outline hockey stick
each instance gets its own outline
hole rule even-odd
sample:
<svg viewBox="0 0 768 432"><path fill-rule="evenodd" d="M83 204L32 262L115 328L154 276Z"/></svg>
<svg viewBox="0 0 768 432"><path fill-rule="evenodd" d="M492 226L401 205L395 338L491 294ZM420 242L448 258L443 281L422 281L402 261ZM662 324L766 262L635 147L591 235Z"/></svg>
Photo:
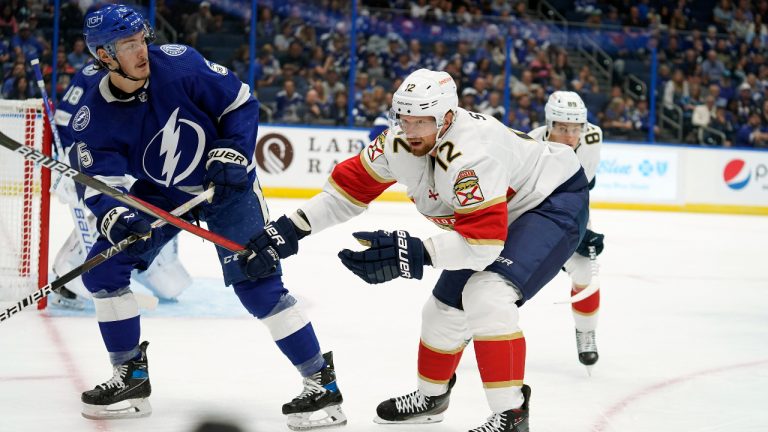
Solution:
<svg viewBox="0 0 768 432"><path fill-rule="evenodd" d="M13 306L0 314L0 322L4 321L25 308L35 303L72 280L107 260L125 249L140 238L136 235L132 235L93 257L52 282L41 288L18 302ZM178 207L171 212L173 215L178 216L185 213L199 204L213 196L213 187L209 189ZM163 219L157 219L150 225L153 229L167 224L167 221Z"/></svg>
<svg viewBox="0 0 768 432"><path fill-rule="evenodd" d="M36 81L42 95L44 108L52 133L55 147L59 158L64 158L64 152L60 137L55 124L49 100L40 68L39 63L39 59L35 58L30 61L36 77Z"/></svg>
<svg viewBox="0 0 768 432"><path fill-rule="evenodd" d="M188 222L135 196L120 191L95 178L89 176L76 170L63 162L57 161L37 150L17 142L0 131L0 145L20 154L26 159L39 163L53 172L60 173L64 176L107 195L124 204L141 211L155 218L161 219L181 229L208 240L217 245L243 256L250 254L243 246L224 237Z"/></svg>
<svg viewBox="0 0 768 432"><path fill-rule="evenodd" d="M588 246L591 275L591 282L586 288L573 295L568 300L555 302L555 304L570 304L578 302L589 297L599 290L600 286L600 283L598 275L598 269L596 259L597 256L595 246Z"/></svg>
<svg viewBox="0 0 768 432"><path fill-rule="evenodd" d="M29 61L33 68L36 78L38 86L42 95L44 109L51 129L53 140L57 154L57 159L63 160L65 157L64 147L57 128L42 75L39 63L39 59L35 58ZM90 233L79 222L81 218L80 215L85 215L84 204L80 203L75 194L74 200L70 195L75 192L66 190L60 191L59 185L63 176L59 174L50 190L56 192L62 199L68 201L75 228L81 232L78 238L80 244L84 251L88 251L83 236L84 234L90 237ZM150 307L150 302L146 304Z"/></svg>
<svg viewBox="0 0 768 432"><path fill-rule="evenodd" d="M36 81L42 95L44 110L50 126L58 160L64 158L64 150L54 119L45 85L41 71L38 58L34 58L30 62L36 77ZM52 187L52 190L56 190L63 176L59 173Z"/></svg>

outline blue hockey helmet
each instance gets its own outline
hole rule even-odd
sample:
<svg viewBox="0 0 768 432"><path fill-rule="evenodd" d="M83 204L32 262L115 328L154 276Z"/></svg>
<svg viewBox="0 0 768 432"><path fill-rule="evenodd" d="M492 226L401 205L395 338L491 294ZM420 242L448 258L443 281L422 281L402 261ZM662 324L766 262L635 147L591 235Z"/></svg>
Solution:
<svg viewBox="0 0 768 432"><path fill-rule="evenodd" d="M107 5L87 15L85 19L83 31L86 44L91 54L99 61L97 53L98 48L104 48L110 56L116 59L116 50L115 45L117 41L143 31L147 43L151 43L155 37L153 29L140 13L128 6L122 5Z"/></svg>

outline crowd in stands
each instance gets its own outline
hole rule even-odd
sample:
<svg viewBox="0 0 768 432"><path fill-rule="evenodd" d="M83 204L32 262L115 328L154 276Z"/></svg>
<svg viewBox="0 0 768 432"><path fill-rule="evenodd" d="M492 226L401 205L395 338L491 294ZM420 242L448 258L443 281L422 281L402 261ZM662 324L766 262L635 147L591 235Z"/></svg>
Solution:
<svg viewBox="0 0 768 432"><path fill-rule="evenodd" d="M257 45L254 89L263 106L267 122L370 126L390 105L392 93L406 75L420 67L445 70L458 81L461 107L496 117L518 130L530 130L544 123L544 104L553 90L576 90L590 107L590 120L604 128L606 139L645 140L651 127L661 141L768 148L768 65L766 61L768 0L659 0L549 0L548 5L561 12L569 22L565 40L556 38L556 27L536 16L538 1L480 0L359 0L356 41L350 41L349 2L338 0L260 1L256 29ZM3 74L2 97L9 99L39 98L27 60L34 57L43 58L45 78L50 79L54 60L59 78L52 87L61 98L71 76L90 59L83 41L78 37L84 13L76 0L64 1L61 11L62 38L55 59L51 52L52 5L41 0L0 0L0 60ZM170 28L175 29L175 41L195 46L209 58L227 66L244 81L248 81L250 51L246 42L250 24L246 13L228 1L157 0L156 14ZM591 63L580 60L574 42L580 38L591 38L612 60L612 76L600 77ZM651 120L650 100L655 97L656 114L680 126L676 131L667 123ZM355 83L348 83L352 42L355 42ZM639 93L625 85L628 76L634 76L646 86ZM505 80L507 36L511 42L509 64L512 74ZM158 31L161 43L171 40L168 32ZM348 98L353 98L352 119L348 118ZM651 64L651 51L656 48L657 66ZM650 88L652 72L656 79L656 88Z"/></svg>

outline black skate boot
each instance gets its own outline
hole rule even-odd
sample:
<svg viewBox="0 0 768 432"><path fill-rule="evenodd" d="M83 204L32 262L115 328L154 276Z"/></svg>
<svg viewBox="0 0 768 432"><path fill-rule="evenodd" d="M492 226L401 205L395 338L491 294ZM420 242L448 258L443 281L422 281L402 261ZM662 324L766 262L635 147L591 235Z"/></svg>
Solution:
<svg viewBox="0 0 768 432"><path fill-rule="evenodd" d="M326 365L323 369L303 380L304 390L290 402L283 405L282 412L288 416L287 425L292 430L305 430L343 425L348 422L341 408L343 397L337 385L332 352L328 352L323 355Z"/></svg>
<svg viewBox="0 0 768 432"><path fill-rule="evenodd" d="M577 328L576 333L576 339L579 361L587 367L587 371L591 376L591 368L599 359L595 338L595 330L581 332Z"/></svg>
<svg viewBox="0 0 768 432"><path fill-rule="evenodd" d="M486 423L477 428L471 430L468 432L529 432L529 404L531 393L531 388L527 385L523 385L522 390L525 399L523 404L520 408L508 410L501 413L495 413L489 417Z"/></svg>
<svg viewBox="0 0 768 432"><path fill-rule="evenodd" d="M141 352L139 358L124 363L114 367L114 374L112 378L104 383L97 386L93 389L82 393L81 399L83 403L82 415L86 418L93 419L106 419L144 417L151 415L151 407L147 399L151 394L146 351L149 343L145 341L140 344L139 348ZM124 404L110 408L110 406L127 400L129 406L125 408Z"/></svg>
<svg viewBox="0 0 768 432"><path fill-rule="evenodd" d="M373 421L381 424L396 423L433 423L443 421L443 412L448 409L450 393L456 381L455 373L451 378L448 384L448 390L444 394L437 396L426 396L418 389L411 393L396 398L392 398L379 404L377 408L377 416Z"/></svg>

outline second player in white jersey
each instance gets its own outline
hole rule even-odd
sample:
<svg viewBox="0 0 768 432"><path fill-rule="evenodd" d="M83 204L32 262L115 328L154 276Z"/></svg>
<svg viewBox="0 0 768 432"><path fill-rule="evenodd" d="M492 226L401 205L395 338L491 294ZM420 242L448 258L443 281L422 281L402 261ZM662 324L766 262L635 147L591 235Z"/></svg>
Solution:
<svg viewBox="0 0 768 432"><path fill-rule="evenodd" d="M581 98L575 92L557 91L551 95L545 107L546 125L535 129L529 133L533 138L563 143L573 148L584 170L592 190L596 180L596 173L600 160L603 134L601 128L587 121L587 109ZM589 369L599 360L595 337L600 303L600 294L599 290L584 299L572 304L572 309L576 330L577 349L580 362ZM596 258L603 250L603 235L593 232L590 219L587 232L577 250L564 266L572 281L572 296L589 286L598 272ZM589 255L592 247L592 256Z"/></svg>
<svg viewBox="0 0 768 432"><path fill-rule="evenodd" d="M424 216L446 230L423 241L402 230L355 233L355 237L369 249L357 252L345 249L338 253L343 265L368 283L383 283L398 277L421 279L425 265L444 270L423 309L417 369L417 391L382 402L377 409L377 423L419 423L440 421L456 379L455 372L470 334L492 416L485 425L473 430L490 430L494 424L504 424L508 432L527 424L530 387L523 383L525 367L525 338L518 324L518 307L537 293L559 270L581 241L588 216L587 180L572 150L566 145L535 140L524 133L508 129L495 118L459 108L455 82L449 74L421 69L408 76L394 94L389 129L377 137L360 154L337 164L322 191L289 217L284 216L266 226L264 232L253 237L246 247L256 252L243 264L249 277L267 276L281 258L297 253L299 239L362 214L370 202L397 181L405 186L410 199Z"/></svg>

